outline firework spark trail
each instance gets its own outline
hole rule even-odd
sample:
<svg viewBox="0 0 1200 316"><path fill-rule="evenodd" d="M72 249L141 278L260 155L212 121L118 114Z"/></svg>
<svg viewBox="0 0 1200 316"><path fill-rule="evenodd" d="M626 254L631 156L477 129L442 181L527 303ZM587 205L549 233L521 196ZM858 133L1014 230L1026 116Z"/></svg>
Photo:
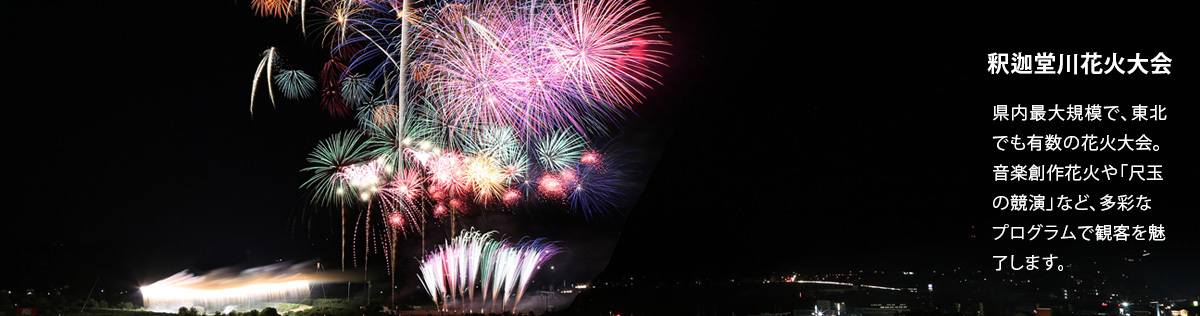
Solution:
<svg viewBox="0 0 1200 316"><path fill-rule="evenodd" d="M252 84L252 88L250 110L251 116L253 116L253 106L260 76L266 69L267 77L268 90L273 107L275 104L273 93L273 89L271 86L272 77L271 72L274 67L274 61L276 57L275 48L271 46L269 49L263 52L263 58L260 62L256 70Z"/></svg>
<svg viewBox="0 0 1200 316"><path fill-rule="evenodd" d="M432 299L435 305L439 305L439 300L441 306L445 306L446 302L440 295L446 291L442 277L445 273L439 257L431 255L420 265L419 269L421 272L418 277L427 293Z"/></svg>
<svg viewBox="0 0 1200 316"><path fill-rule="evenodd" d="M300 0L299 11L300 11L302 35L307 35L306 28L305 10L307 9L306 0Z"/></svg>
<svg viewBox="0 0 1200 316"><path fill-rule="evenodd" d="M507 304L509 299L517 278L517 274L520 269L519 262L520 256L520 252L512 246L505 245L498 251L497 266L496 273L498 273L498 278L493 280L495 291L503 290L504 294L500 306L502 310Z"/></svg>
<svg viewBox="0 0 1200 316"><path fill-rule="evenodd" d="M362 267L365 269L369 268L371 253L378 253L390 254L385 259L385 264L393 260L390 256L392 249L391 241L395 238L401 238L391 232L403 233L404 227L399 227L392 223L394 215L402 215L402 212L389 212L387 208L383 207L381 202L377 202L371 194L367 200L367 204L355 222L351 247L354 266L358 268L358 260L361 256L364 260ZM395 217L399 222L399 226L405 226L403 217ZM383 224L373 226L371 222L377 222ZM358 247L360 240L363 247ZM364 253L359 253L360 248Z"/></svg>
<svg viewBox="0 0 1200 316"><path fill-rule="evenodd" d="M335 50L342 48L342 45L346 43L348 34L353 34L353 29L350 27L353 23L354 19L365 10L364 1L344 0L332 0L325 3L329 6L319 6L315 8L317 14L326 16L326 25L322 32L323 42L327 43Z"/></svg>
<svg viewBox="0 0 1200 316"><path fill-rule="evenodd" d="M457 253L461 250L458 248L447 248L443 255L444 257L444 264L446 267L446 274L445 279L447 283L447 290L450 295L449 300L456 300L456 296L459 291L459 271L458 258L460 258Z"/></svg>
<svg viewBox="0 0 1200 316"><path fill-rule="evenodd" d="M465 252L468 260L467 265L466 278L465 282L470 285L468 288L468 302L474 302L474 292L476 280L479 270L480 264L480 260L482 260L482 243L478 242L474 242L468 243L464 242L460 247L465 248ZM469 236L463 240L482 238L487 236ZM473 230L471 230L463 234L479 235L479 233Z"/></svg>
<svg viewBox="0 0 1200 316"><path fill-rule="evenodd" d="M502 127L491 127L483 129L479 132L475 141L467 144L464 153L468 155L474 155L479 154L497 157L498 160L515 160L515 156L522 154L522 149L517 136L510 127L504 126Z"/></svg>
<svg viewBox="0 0 1200 316"><path fill-rule="evenodd" d="M387 139L386 143L391 147L395 147L395 142L396 135L394 125L396 114L398 110L398 106L384 101L377 100L361 107L356 117L361 130L367 131L372 136L378 138ZM394 148L389 148L389 154L395 156Z"/></svg>
<svg viewBox="0 0 1200 316"><path fill-rule="evenodd" d="M524 242L518 243L517 247L522 254L519 266L519 280L517 281L518 287L516 294L516 299L513 306L513 313L516 313L516 307L519 303L526 289L537 269L547 260L561 251L552 243L543 239L539 238Z"/></svg>
<svg viewBox="0 0 1200 316"><path fill-rule="evenodd" d="M503 243L490 242L488 243L484 243L481 248L481 259L480 278L483 301L486 303L490 287L492 289L491 282L495 277L494 276L496 269L496 255L503 246ZM493 302L495 296L493 295Z"/></svg>
<svg viewBox="0 0 1200 316"><path fill-rule="evenodd" d="M324 64L319 75L321 82L322 89L321 102L322 107L332 116L337 117L341 117L345 116L351 111L342 95L342 74L346 71L347 67L333 58Z"/></svg>
<svg viewBox="0 0 1200 316"><path fill-rule="evenodd" d="M398 72L403 68L403 56L406 51L401 43L405 37L401 18L403 9L398 7L399 3L393 1L363 2L362 7L353 18L347 20L346 29L350 31L341 46L352 45L359 45L369 49L356 49L352 55L349 64L350 68L369 67L376 65L368 72L368 78L373 81L380 80L388 77L389 73ZM342 47L334 47L335 51ZM395 57L402 57L398 61Z"/></svg>
<svg viewBox="0 0 1200 316"><path fill-rule="evenodd" d="M333 179L358 194L359 200L366 203L363 211L355 222L353 245L355 267L360 256L358 247L360 240L365 251L362 255L368 256L372 253L388 253L386 264L393 262L394 243L401 238L406 238L410 232L422 232L425 221L425 214L417 203L417 198L424 197L427 179L417 169L397 170L392 167L393 162L386 153L376 155L374 159L342 167L333 174ZM451 205L461 210L464 206L455 204L458 200L450 200ZM375 152L386 150L385 146L376 146ZM373 139L365 143L376 145L382 144ZM372 225L374 221L383 225Z"/></svg>
<svg viewBox="0 0 1200 316"><path fill-rule="evenodd" d="M317 144L306 160L311 165L300 172L313 172L313 176L302 184L300 188L307 188L311 203L317 206L326 207L340 207L341 211L342 231L342 267L345 268L346 224L346 203L358 203L362 199L346 198L347 192L354 189L349 183L342 180L346 178L339 174L346 168L370 159L378 155L380 149L374 146L365 134L357 130L349 130L338 132Z"/></svg>
<svg viewBox="0 0 1200 316"><path fill-rule="evenodd" d="M511 298L514 313L528 285L542 263L565 250L553 242L540 238L536 239L524 238L519 242L514 244L507 241L493 239L495 232L483 233L469 229L427 254L420 264L418 277L435 303L439 302L442 308L473 309L472 305L463 306L463 303L474 304L474 290L476 286L480 287L484 304L494 309L498 302L501 310L508 306ZM491 301L488 305L489 290Z"/></svg>
<svg viewBox="0 0 1200 316"><path fill-rule="evenodd" d="M437 23L430 25L430 29L436 36L428 46L429 53L422 56L427 63L433 66L434 72L428 83L434 97L443 107L443 113L459 122L465 119L475 119L501 126L520 126L517 120L526 116L521 105L514 97L520 94L521 81L514 75L521 64L511 62L506 54L511 55L507 48L499 46L495 33L506 33L499 29L512 23L505 23L511 18L500 12L497 6L487 6L483 3L468 3L460 10L453 10L433 17ZM484 21L490 25L484 26L474 20Z"/></svg>
<svg viewBox="0 0 1200 316"><path fill-rule="evenodd" d="M408 103L413 109L405 116L409 119L405 124L405 136L420 140L419 149L427 150L431 147L449 149L463 149L471 147L472 138L483 129L483 125L475 124L470 121L456 121L452 118L441 114L439 109L433 104L429 102Z"/></svg>

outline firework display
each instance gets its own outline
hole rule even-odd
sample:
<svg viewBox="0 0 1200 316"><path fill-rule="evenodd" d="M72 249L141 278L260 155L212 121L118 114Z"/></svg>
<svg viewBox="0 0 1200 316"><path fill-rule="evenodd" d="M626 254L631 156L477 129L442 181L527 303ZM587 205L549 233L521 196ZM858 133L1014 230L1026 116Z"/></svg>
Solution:
<svg viewBox="0 0 1200 316"><path fill-rule="evenodd" d="M470 228L431 252L420 263L420 280L427 293L443 309L500 311L508 309L515 313L525 291L543 262L565 250L552 242L542 239L523 238L517 243L493 239L495 232L482 233ZM476 288L481 291L476 301Z"/></svg>
<svg viewBox="0 0 1200 316"><path fill-rule="evenodd" d="M588 220L617 210L628 194L627 160L609 145L617 126L658 82L657 67L665 67L667 30L652 23L660 17L639 0L558 0L546 1L468 0L431 1L415 6L408 0L333 0L306 2L294 0L256 0L251 4L259 16L288 19L294 15L316 14L312 25L302 25L302 33L311 28L330 55L315 79L304 71L283 68L275 47L264 52L252 83L251 112L264 73L272 105L275 89L293 101L313 97L334 118L353 117L360 128L336 134L317 144L308 158L310 178L304 184L315 207L342 210L343 268L350 264L346 259L347 226L353 226L353 265L358 266L359 250L388 253L389 273L394 269L397 240L418 234L423 238L430 224L445 226L452 238L460 219L488 212L565 211L581 214ZM463 265L422 265L422 269L447 269L471 278L429 280L441 270L423 272L425 282L454 297L475 295L473 284L478 283L504 306L511 295L518 302L535 266L558 249L540 241L488 244L489 234L470 232L444 247L449 252L470 250L488 257L463 259ZM445 251L438 260L460 260ZM488 262L486 267L477 267L479 260Z"/></svg>

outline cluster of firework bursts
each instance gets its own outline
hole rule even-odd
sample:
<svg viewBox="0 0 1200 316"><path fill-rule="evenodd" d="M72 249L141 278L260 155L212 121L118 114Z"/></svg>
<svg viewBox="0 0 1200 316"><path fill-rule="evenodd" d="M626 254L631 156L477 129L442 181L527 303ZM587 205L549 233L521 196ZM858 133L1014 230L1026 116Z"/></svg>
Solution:
<svg viewBox="0 0 1200 316"><path fill-rule="evenodd" d="M561 247L545 240L524 238L515 244L507 241L492 239L495 232L481 233L472 229L468 230L436 249L421 261L419 277L425 289L438 305L444 309L501 311L508 307L514 312L532 278L546 260L563 251ZM476 305L476 289L479 289L480 302Z"/></svg>
<svg viewBox="0 0 1200 316"><path fill-rule="evenodd" d="M365 202L368 211L377 210L395 228L406 234L415 230L426 220L426 208L436 220L448 220L453 215L470 215L487 209L506 210L537 206L562 205L591 217L618 206L625 196L624 188L628 178L624 169L628 162L619 151L588 149L580 136L564 133L543 138L531 148L524 148L508 129L497 129L486 135L484 140L462 149L445 149L431 145L428 141L402 140L402 156L395 160L388 152L388 145L356 130L341 132L321 142L307 159L315 166L304 169L315 173L304 185L314 192L314 203L323 204L358 205Z"/></svg>
<svg viewBox="0 0 1200 316"><path fill-rule="evenodd" d="M392 104L404 104L416 101L435 103L440 116L457 125L515 126L518 133L539 135L550 130L569 128L585 133L620 116L621 110L640 102L645 97L641 91L659 82L651 66L662 65L666 53L658 48L668 45L659 36L668 32L651 22L659 17L648 11L641 0L615 0L537 1L491 0L434 1L415 8L395 0L325 0L310 9L321 16L322 43L331 46L331 60L321 69L321 103L333 116L344 116L378 96ZM298 12L304 24L305 2L293 0L257 0L252 3L259 15L288 18ZM293 69L279 75L275 83L295 96L306 95L318 86L311 77ZM255 76L279 58L271 48ZM383 89L373 90L374 84L383 84Z"/></svg>
<svg viewBox="0 0 1200 316"><path fill-rule="evenodd" d="M624 172L619 158L591 144L606 137L609 127L643 98L642 91L658 81L652 66L663 64L665 41L656 38L667 31L650 23L659 17L637 0L582 0L565 2L488 0L430 2L414 8L407 1L331 0L308 3L296 0L255 0L251 5L262 16L289 18L299 13L302 25L314 21L331 53L317 80L300 70L284 69L275 48L265 51L256 71L251 94L251 113L260 78L264 74L273 105L276 89L289 99L309 98L320 87L320 101L333 117L354 113L362 128L336 134L318 144L308 158L314 176L302 186L311 189L315 205L343 207L361 202L380 205L378 214L391 226L407 233L420 229L428 215L442 219L483 209L509 209L530 202L556 201L590 217L617 206ZM324 19L305 19L308 10Z"/></svg>
<svg viewBox="0 0 1200 316"><path fill-rule="evenodd" d="M430 220L449 224L452 235L456 218L484 212L563 208L592 218L616 209L625 197L627 165L620 151L604 144L612 128L645 98L644 91L659 83L653 68L665 65L666 30L652 23L659 17L638 0L440 0L411 4L409 0L255 0L250 3L258 15L290 19L298 14L305 35L312 29L331 54L316 78L283 65L275 47L265 51L254 77L251 98L251 114L263 75L273 104L276 90L293 101L315 96L331 117L354 117L360 128L337 133L318 143L307 159L312 177L304 183L316 206L342 209L344 239L347 208L362 208L355 223L365 223L367 250L394 250L395 239L423 232ZM497 256L525 256L552 255L556 249L538 241L514 246L493 242ZM371 222L384 223L391 246L371 238ZM483 243L489 234L469 233L474 242L455 239L454 243ZM509 269L507 261L496 259L489 267ZM453 296L462 289L435 282ZM520 287L516 294L518 301L528 276L523 275ZM506 283L505 301L512 287ZM460 248L447 245L443 252Z"/></svg>

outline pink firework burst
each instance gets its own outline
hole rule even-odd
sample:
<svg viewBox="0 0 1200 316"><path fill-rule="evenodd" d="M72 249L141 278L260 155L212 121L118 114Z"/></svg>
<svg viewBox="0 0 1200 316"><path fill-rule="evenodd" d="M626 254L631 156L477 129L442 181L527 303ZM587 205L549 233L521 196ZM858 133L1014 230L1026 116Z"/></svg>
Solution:
<svg viewBox="0 0 1200 316"><path fill-rule="evenodd" d="M503 202L507 205L511 206L515 204L520 201L521 194L518 190L510 188L511 189L506 190L502 197Z"/></svg>
<svg viewBox="0 0 1200 316"><path fill-rule="evenodd" d="M439 203L434 207L433 214L436 218L445 218L449 216L449 209L443 204Z"/></svg>
<svg viewBox="0 0 1200 316"><path fill-rule="evenodd" d="M436 37L430 41L431 53L425 56L434 74L428 81L440 103L445 105L443 114L457 121L474 120L515 126L528 112L520 100L526 80L519 75L523 66L529 66L517 59L524 54L510 45L521 38L515 32L523 30L513 12L505 15L501 6L479 2L461 5L449 6L438 14L434 24L438 26Z"/></svg>
<svg viewBox="0 0 1200 316"><path fill-rule="evenodd" d="M658 18L657 13L650 13L642 1L614 0L582 0L565 5L547 4L534 8L508 1L477 1L445 6L432 14L426 52L417 63L429 68L426 83L441 107L442 115L455 121L520 127L519 133L540 132L565 125L583 133L617 117L618 110L631 106L645 98L642 91L660 82L651 67L661 65L667 53L658 48L669 45L658 36L668 32L651 22Z"/></svg>
<svg viewBox="0 0 1200 316"><path fill-rule="evenodd" d="M560 179L567 185L573 184L578 181L575 171L570 169L566 169L558 173L559 180Z"/></svg>
<svg viewBox="0 0 1200 316"><path fill-rule="evenodd" d="M644 97L642 90L661 83L656 79L660 76L650 68L654 65L666 66L663 61L668 53L658 48L669 45L666 41L655 39L668 32L664 28L649 23L659 18L657 13L649 12L643 0L581 0L572 2L563 10L553 10L550 20L554 21L548 29L546 48L558 71L563 72L568 80L589 97L612 104L631 105L640 102Z"/></svg>
<svg viewBox="0 0 1200 316"><path fill-rule="evenodd" d="M543 196L551 198L560 199L566 195L566 184L564 181L559 175L551 173L545 173L538 179L538 190Z"/></svg>
<svg viewBox="0 0 1200 316"><path fill-rule="evenodd" d="M405 225L405 221L402 215L398 213L394 213L387 217L389 218L388 222L393 228L398 229L399 229Z"/></svg>
<svg viewBox="0 0 1200 316"><path fill-rule="evenodd" d="M349 185L357 191L362 199L366 200L377 191L381 184L383 173L384 159L377 159L369 162L352 165L341 168L334 176L334 178L344 183Z"/></svg>
<svg viewBox="0 0 1200 316"><path fill-rule="evenodd" d="M592 166L601 163L600 154L594 151L589 150L582 155L579 162L585 165Z"/></svg>
<svg viewBox="0 0 1200 316"><path fill-rule="evenodd" d="M466 209L467 206L466 203L461 200L457 199L452 199L449 201L449 205L455 210L459 210L457 211L461 212Z"/></svg>
<svg viewBox="0 0 1200 316"><path fill-rule="evenodd" d="M396 199L411 203L419 194L423 188L423 181L420 177L420 173L416 170L409 169L403 172L397 172L389 182L384 185L380 190L388 195L396 197Z"/></svg>
<svg viewBox="0 0 1200 316"><path fill-rule="evenodd" d="M446 152L441 155L433 157L428 165L429 175L429 180L432 186L437 187L444 192L450 197L461 197L470 191L464 172L464 158L456 152Z"/></svg>

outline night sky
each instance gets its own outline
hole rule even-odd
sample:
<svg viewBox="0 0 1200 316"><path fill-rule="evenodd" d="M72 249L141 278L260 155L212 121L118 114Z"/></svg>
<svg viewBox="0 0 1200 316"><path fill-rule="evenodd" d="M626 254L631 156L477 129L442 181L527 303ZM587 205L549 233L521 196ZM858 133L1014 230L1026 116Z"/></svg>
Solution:
<svg viewBox="0 0 1200 316"><path fill-rule="evenodd" d="M797 3L649 1L672 45L661 85L650 92L620 136L637 147L645 186L632 208L609 219L587 221L571 216L496 220L513 235L548 233L578 245L572 255L582 259L616 243L603 277L634 275L676 279L762 275L779 271L830 272L864 269L994 268L993 255L1059 254L1064 262L1116 262L1148 250L1152 255L1138 269L1149 285L1196 294L1200 285L1192 196L1197 178L1195 72L1194 23L1158 15L1178 8L1051 14L979 15L993 8L924 5L883 7L859 3L810 5ZM335 257L339 249L327 216L308 207L302 190L304 158L317 142L334 132L355 127L353 120L329 118L314 100L270 102L259 97L253 118L248 111L250 82L261 51L275 45L288 63L314 74L329 55L314 40L301 37L298 22L255 16L247 1L168 4L22 1L10 12L7 43L6 164L10 170L4 216L0 290L90 283L98 277L108 286L136 286L179 272ZM1174 59L1171 76L996 76L985 72L988 52L1133 53L1165 52ZM1156 124L1000 124L990 121L992 105L1009 103L1166 104L1170 120ZM1165 164L1166 182L1018 185L992 183L991 165L1012 162ZM1165 149L1154 153L1074 153L1059 155L995 152L991 136L1015 133L1148 133ZM1167 242L1024 243L992 241L992 227L1004 224L1166 224ZM990 209L991 197L1016 191L1074 194L1148 194L1155 200L1152 212L1013 214Z"/></svg>

